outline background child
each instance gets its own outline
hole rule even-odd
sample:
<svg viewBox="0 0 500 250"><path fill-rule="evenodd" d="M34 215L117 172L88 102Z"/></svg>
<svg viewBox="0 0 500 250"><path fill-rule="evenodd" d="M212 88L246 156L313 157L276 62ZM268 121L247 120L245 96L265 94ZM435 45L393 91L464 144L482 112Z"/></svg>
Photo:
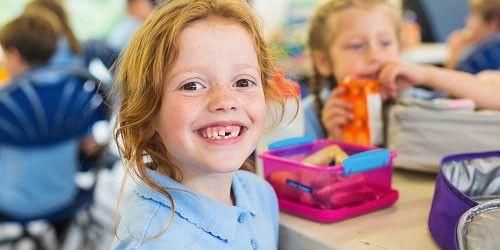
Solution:
<svg viewBox="0 0 500 250"><path fill-rule="evenodd" d="M52 56L56 50L57 44L57 33L60 28L56 19L52 14L42 11L37 14L33 13L29 15L25 15L13 20L5 25L0 32L0 42L4 55L4 62L7 70L11 76L16 77L24 73L35 66L46 63ZM40 23L35 22L40 21Z"/></svg>
<svg viewBox="0 0 500 250"><path fill-rule="evenodd" d="M379 81L382 83L385 97L395 97L400 92L414 85L423 85L443 91L455 97L473 99L477 107L481 108L500 109L500 71L483 71L476 75L465 72L458 71L427 65L421 65L405 63L392 62L384 66L379 76Z"/></svg>
<svg viewBox="0 0 500 250"><path fill-rule="evenodd" d="M469 0L470 10L467 18L466 25L463 29L454 32L450 35L449 40L450 53L446 63L446 68L453 68L471 73L477 73L484 70L496 70L500 69L500 57L498 53L500 49L500 1L496 0Z"/></svg>
<svg viewBox="0 0 500 250"><path fill-rule="evenodd" d="M254 149L264 130L266 102L278 102L276 89L269 81L273 70L267 48L258 26L256 17L246 2L235 0L179 0L170 2L153 13L133 37L120 60L117 75L117 87L122 101L117 117L116 141L133 177L139 179L135 190L124 206L113 247L117 249L234 249L249 248L276 249L278 237L278 210L276 196L270 185L255 175L244 171L237 171Z"/></svg>
<svg viewBox="0 0 500 250"><path fill-rule="evenodd" d="M1 185L0 192L0 221L2 217L8 218L14 216L19 218L35 216L47 213L70 203L76 195L77 189L74 183L74 174L77 168L77 142L71 142L49 147L42 154L37 150L0 145L0 181ZM39 11L41 12L23 15L7 23L0 31L0 44L4 53L4 62L9 73L13 77L10 82L22 81L28 75L32 81L37 75L27 74L34 70L41 70L48 62L55 52L57 47L59 25L56 19L50 12ZM60 239L70 220L55 223L56 234Z"/></svg>
<svg viewBox="0 0 500 250"><path fill-rule="evenodd" d="M343 102L340 97L343 93L342 89L336 87L336 83L348 77L353 80L360 79L377 79L381 67L387 62L398 59L399 47L398 39L401 22L401 15L398 9L385 0L330 0L319 6L312 18L308 42L310 47L314 70L314 76L310 85L312 96L307 97L303 102L306 134L318 138L327 137L342 140L341 131L342 126L350 122L352 118L352 104Z"/></svg>
<svg viewBox="0 0 500 250"><path fill-rule="evenodd" d="M82 57L82 49L80 43L77 39L71 27L67 13L61 1L53 0L33 0L25 6L24 13L36 13L39 11L43 10L51 12L56 17L60 27L60 31L58 35L59 38L56 52L50 60L51 64L70 66L77 66L85 68L85 66Z"/></svg>

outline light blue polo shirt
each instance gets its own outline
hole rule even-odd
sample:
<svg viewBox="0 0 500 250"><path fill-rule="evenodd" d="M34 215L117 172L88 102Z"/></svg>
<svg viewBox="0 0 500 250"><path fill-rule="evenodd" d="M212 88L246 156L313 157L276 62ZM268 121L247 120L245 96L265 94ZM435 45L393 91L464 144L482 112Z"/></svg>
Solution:
<svg viewBox="0 0 500 250"><path fill-rule="evenodd" d="M246 171L238 171L233 175L232 188L236 202L236 207L214 201L204 196L195 194L188 188L170 178L155 171L147 171L152 179L162 187L172 189L168 192L173 196L175 213L171 226L163 233L171 218L171 206L167 197L151 189L140 181L129 199L125 199L117 232L112 245L112 249L277 249L278 240L279 214L276 195L271 186L258 176Z"/></svg>
<svg viewBox="0 0 500 250"><path fill-rule="evenodd" d="M302 105L304 116L304 121L305 135L310 136L314 139L321 139L326 137L325 133L322 128L321 123L318 112L317 112L315 104L315 96L312 94L310 94L302 100ZM320 96L323 102L326 102L329 96L331 91L325 88L320 92Z"/></svg>

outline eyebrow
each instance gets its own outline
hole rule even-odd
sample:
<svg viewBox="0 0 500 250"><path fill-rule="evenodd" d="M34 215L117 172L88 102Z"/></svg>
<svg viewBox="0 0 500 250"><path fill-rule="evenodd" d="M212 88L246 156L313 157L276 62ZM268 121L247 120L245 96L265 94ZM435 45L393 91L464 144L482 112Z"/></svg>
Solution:
<svg viewBox="0 0 500 250"><path fill-rule="evenodd" d="M205 72L207 67L206 66L198 65L192 65L194 66L190 66L184 67L173 72L168 74L167 79L168 80L172 79L184 73L189 72ZM261 71L259 67L255 67L255 65L243 63L241 64L237 64L233 65L235 71L236 70L244 70L248 69L255 70L259 75Z"/></svg>

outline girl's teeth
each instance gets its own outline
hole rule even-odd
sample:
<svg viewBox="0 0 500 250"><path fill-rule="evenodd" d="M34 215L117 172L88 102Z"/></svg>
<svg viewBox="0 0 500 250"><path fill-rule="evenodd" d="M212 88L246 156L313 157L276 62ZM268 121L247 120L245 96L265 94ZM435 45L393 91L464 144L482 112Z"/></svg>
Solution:
<svg viewBox="0 0 500 250"><path fill-rule="evenodd" d="M201 131L201 133L204 138L211 139L218 139L216 140L225 139L229 139L238 136L241 129L241 127L237 126L228 126L222 127L219 126L215 127L209 127Z"/></svg>

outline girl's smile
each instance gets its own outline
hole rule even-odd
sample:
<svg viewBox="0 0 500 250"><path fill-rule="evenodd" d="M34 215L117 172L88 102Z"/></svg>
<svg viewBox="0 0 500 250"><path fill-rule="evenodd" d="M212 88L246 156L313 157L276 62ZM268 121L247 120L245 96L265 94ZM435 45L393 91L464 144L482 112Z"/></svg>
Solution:
<svg viewBox="0 0 500 250"><path fill-rule="evenodd" d="M227 174L239 169L245 160L253 151L264 130L266 106L260 69L252 39L246 30L239 24L220 18L211 18L207 20L191 22L181 33L178 58L167 73L162 102L156 121L156 129L173 161L181 170L186 180L213 174Z"/></svg>
<svg viewBox="0 0 500 250"><path fill-rule="evenodd" d="M232 121L228 121L226 122L216 122L209 124L205 127L198 130L199 135L206 139L208 143L221 144L232 144L240 141L244 133L248 129L240 123Z"/></svg>

